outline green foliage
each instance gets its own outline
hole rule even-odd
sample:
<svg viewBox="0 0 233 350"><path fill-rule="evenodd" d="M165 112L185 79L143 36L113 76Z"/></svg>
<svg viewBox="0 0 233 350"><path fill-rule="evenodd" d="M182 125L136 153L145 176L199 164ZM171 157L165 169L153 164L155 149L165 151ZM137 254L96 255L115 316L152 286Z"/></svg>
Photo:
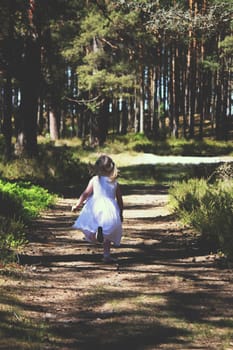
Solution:
<svg viewBox="0 0 233 350"><path fill-rule="evenodd" d="M135 134L131 139L131 143L130 141L133 150L137 152L150 152L150 151L153 146L153 142L148 139L145 135L146 134L139 133L137 134Z"/></svg>
<svg viewBox="0 0 233 350"><path fill-rule="evenodd" d="M189 140L182 138L179 139L173 138L168 139L164 141L159 140L155 140L149 137L143 133L129 133L125 135L117 135L109 136L107 140L105 148L111 153L117 153L125 151L140 152L152 153L159 155L172 155L195 156L210 156L225 155L233 153L233 145L231 141L217 141L209 139L201 140Z"/></svg>
<svg viewBox="0 0 233 350"><path fill-rule="evenodd" d="M6 164L0 163L0 171L2 178L12 181L20 181L34 183L42 186L46 188L51 192L55 192L61 194L65 188L76 188L82 185L88 174L87 165L81 163L78 157L78 152L76 153L73 147L70 148L66 146L56 146L50 142L39 146L39 155L37 159L20 158L11 160Z"/></svg>
<svg viewBox="0 0 233 350"><path fill-rule="evenodd" d="M233 235L232 231L233 223L233 180L221 180L217 181L213 184L209 184L205 179L191 179L189 180L174 184L169 191L170 197L170 206L172 209L178 216L182 222L192 227L201 234L202 239L209 244L210 248L214 247L223 251L229 258L233 258Z"/></svg>
<svg viewBox="0 0 233 350"><path fill-rule="evenodd" d="M39 179L37 180L43 179L45 170L43 163L41 163L36 159L25 158L21 158L12 159L6 163L0 163L0 172L2 177L11 181L17 180L32 181L35 179Z"/></svg>
<svg viewBox="0 0 233 350"><path fill-rule="evenodd" d="M83 93L87 92L93 96L107 96L116 98L129 96L130 90L135 84L135 72L132 63L129 59L129 54L122 42L122 38L125 34L126 29L129 36L134 36L135 30L135 25L137 18L132 12L124 16L118 11L116 13L109 4L109 11L107 17L100 9L98 5L93 8L89 8L85 15L81 20L79 36L75 37L71 46L63 49L63 55L66 59L78 62L77 67L77 71L79 83L79 91ZM94 106L89 106L89 108L93 111Z"/></svg>
<svg viewBox="0 0 233 350"><path fill-rule="evenodd" d="M174 212L179 213L179 216L185 220L186 220L186 215L184 216L185 212L189 213L196 210L198 208L199 204L206 192L208 187L207 181L203 179L191 179L187 181L177 182L174 183L169 192L170 196L170 206Z"/></svg>
<svg viewBox="0 0 233 350"><path fill-rule="evenodd" d="M121 146L126 150L130 150L134 152L148 152L152 151L153 147L153 142L150 140L148 138L144 133L130 133L126 135L116 135L114 138L114 144L119 146L120 148ZM116 152L118 153L117 149ZM114 146L113 143L112 146Z"/></svg>
<svg viewBox="0 0 233 350"><path fill-rule="evenodd" d="M149 186L153 186L157 183L157 179L155 177L155 166L151 165L140 165L136 166L125 166L120 168L120 177L119 182L120 180L121 185L127 185L127 189L131 188L130 187L134 188L136 186L142 186L144 187Z"/></svg>
<svg viewBox="0 0 233 350"><path fill-rule="evenodd" d="M224 40L221 42L220 43L220 47L222 51L221 54L221 58L222 56L225 60L226 65L230 68L231 72L233 69L232 57L233 53L233 40L232 36L226 36Z"/></svg>
<svg viewBox="0 0 233 350"><path fill-rule="evenodd" d="M15 257L12 251L13 248L13 250L22 246L26 243L26 229L25 224L20 220L16 220L18 219L4 217L0 215L0 260L6 262L11 261L15 259Z"/></svg>
<svg viewBox="0 0 233 350"><path fill-rule="evenodd" d="M43 180L43 185L48 188L52 191L59 194L64 193L63 190L69 188L74 191L83 186L89 176L88 167L85 163L81 163L79 159L79 152L76 153L74 149L66 146L53 147L55 146L50 144L46 145L40 149L40 163L42 163L45 170L45 176Z"/></svg>
<svg viewBox="0 0 233 350"><path fill-rule="evenodd" d="M26 229L31 220L39 215L40 211L52 204L54 200L54 196L50 195L47 190L28 182L26 183L18 182L20 183L11 183L0 180L0 256L1 260L8 261L14 259L14 255L10 251L21 246L26 242Z"/></svg>
<svg viewBox="0 0 233 350"><path fill-rule="evenodd" d="M218 70L220 65L217 61L217 57L209 56L211 57L208 57L201 63L203 67L203 69L212 71L214 72Z"/></svg>
<svg viewBox="0 0 233 350"><path fill-rule="evenodd" d="M20 217L20 216L22 212L22 202L19 197L16 196L16 194L9 192L7 188L5 188L5 187L1 181L0 182L0 215L13 218L14 217Z"/></svg>
<svg viewBox="0 0 233 350"><path fill-rule="evenodd" d="M127 89L132 87L134 83L134 76L129 74L124 74L122 70L120 74L118 65L116 66L117 72L110 72L105 69L95 69L96 65L98 65L98 61L103 61L105 58L100 49L98 52L91 53L85 57L85 64L79 66L77 71L79 78L79 89L86 91L91 91L96 89L106 96L112 96L113 92L116 97L128 96L127 92L121 89Z"/></svg>
<svg viewBox="0 0 233 350"><path fill-rule="evenodd" d="M1 203L0 212L3 216L21 218L25 222L29 221L37 216L40 211L50 205L53 201L53 196L49 194L47 190L35 185L33 185L30 183L15 183L5 182L0 179L0 193L2 201Z"/></svg>
<svg viewBox="0 0 233 350"><path fill-rule="evenodd" d="M155 141L149 138L143 133L129 133L125 135L109 135L105 145L101 147L83 149L80 139L70 139L59 140L55 143L48 142L42 143L43 139L40 139L39 151L39 155L37 159L28 159L26 158L14 159L5 164L0 162L0 172L2 177L11 181L20 181L38 184L46 188L51 192L55 192L64 195L77 195L86 183L89 177L88 166L88 162L93 162L96 158L96 153L122 154L120 161L120 166L129 166L127 154L135 155L139 152L146 152L159 155L183 155L187 156L196 155L215 155L228 154L233 151L233 147L231 142L218 142L210 140L200 141L190 141L183 139L169 139L165 141ZM191 177L203 177L207 178L215 169L216 165L211 164L193 165L185 165L179 164L173 165L169 164L157 165L149 179L150 184L155 182L170 183L178 179L187 179ZM135 172L132 167L131 175L133 176ZM139 176L135 181L142 182ZM124 179L129 182L131 180L126 178ZM125 164L122 163L125 157Z"/></svg>

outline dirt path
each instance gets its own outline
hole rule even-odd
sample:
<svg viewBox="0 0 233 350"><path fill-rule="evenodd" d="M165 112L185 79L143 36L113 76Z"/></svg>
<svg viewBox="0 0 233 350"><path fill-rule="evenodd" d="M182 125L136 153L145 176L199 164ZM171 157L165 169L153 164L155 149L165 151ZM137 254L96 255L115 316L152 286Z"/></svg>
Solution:
<svg viewBox="0 0 233 350"><path fill-rule="evenodd" d="M106 349L180 349L184 350L191 349L233 349L232 329L233 323L232 270L219 268L213 256L201 252L194 239L187 230L182 230L166 208L167 196L164 192L149 195L140 191L125 196L124 235L121 247L113 250L113 254L118 260L117 264L107 265L102 262L102 245L93 246L83 241L81 233L70 229L76 215L69 212L74 200L68 199L60 199L56 206L35 223L30 243L20 258L23 268L17 276L5 280L5 288L18 294L27 317L37 324L42 324L40 346L36 339L30 339L30 347L23 345L17 349L48 349L53 350ZM9 345L6 349L14 348Z"/></svg>

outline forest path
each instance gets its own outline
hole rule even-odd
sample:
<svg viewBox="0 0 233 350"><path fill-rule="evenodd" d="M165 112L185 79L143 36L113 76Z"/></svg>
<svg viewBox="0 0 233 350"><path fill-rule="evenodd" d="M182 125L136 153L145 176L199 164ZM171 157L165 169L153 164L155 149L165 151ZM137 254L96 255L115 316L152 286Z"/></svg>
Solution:
<svg viewBox="0 0 233 350"><path fill-rule="evenodd" d="M43 324L43 341L39 346L35 344L30 349L73 350L98 348L102 350L137 349L183 349L233 349L233 344L230 339L230 328L233 324L232 311L232 270L218 268L213 255L208 255L200 250L194 237L186 229L181 229L166 207L167 193L162 189L153 193L140 189L124 196L125 207L123 227L124 233L121 247L113 249L113 254L119 261L115 264L103 264L102 259L102 245L89 245L84 241L81 233L70 228L76 217L70 210L76 199L60 199L53 208L45 212L34 224L29 243L19 258L23 267L18 278L7 278L5 288L12 288L19 298L28 318L39 324ZM18 346L17 349L29 349ZM11 349L10 346L3 349Z"/></svg>

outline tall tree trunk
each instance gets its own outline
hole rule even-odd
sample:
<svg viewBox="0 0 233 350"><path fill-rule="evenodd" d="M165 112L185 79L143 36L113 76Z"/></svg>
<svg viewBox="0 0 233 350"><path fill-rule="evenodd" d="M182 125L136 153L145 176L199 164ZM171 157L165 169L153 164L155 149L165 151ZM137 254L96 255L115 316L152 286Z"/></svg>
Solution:
<svg viewBox="0 0 233 350"><path fill-rule="evenodd" d="M170 47L170 77L169 94L170 114L170 131L172 136L177 138L178 136L178 124L177 105L177 101L176 94L177 96L176 85L177 74L176 71L176 59L177 51L176 53L176 48L173 43Z"/></svg>
<svg viewBox="0 0 233 350"><path fill-rule="evenodd" d="M167 105L168 101L168 68L169 64L168 51L166 45L163 44L162 50L163 52L163 75L162 79L163 91L163 118L161 121L161 125L163 137L166 137L167 131L167 121L169 106Z"/></svg>
<svg viewBox="0 0 233 350"><path fill-rule="evenodd" d="M180 100L179 102L180 114L182 118L182 126L181 133L182 137L186 138L187 119L186 118L185 100L186 98L185 93L186 75L186 71L185 66L186 68L186 62L185 51L182 47L182 51L180 53L180 61L181 59L179 71L180 77Z"/></svg>
<svg viewBox="0 0 233 350"><path fill-rule="evenodd" d="M173 116L173 129L172 133L175 138L178 138L179 134L178 132L179 130L179 89L180 91L179 85L180 87L179 76L178 61L179 53L179 49L176 44L171 48L172 54L172 90Z"/></svg>
<svg viewBox="0 0 233 350"><path fill-rule="evenodd" d="M58 128L57 117L56 112L54 108L51 108L50 112L49 110L49 123L50 137L52 141L58 140L59 136L59 132Z"/></svg>
<svg viewBox="0 0 233 350"><path fill-rule="evenodd" d="M136 134L139 130L139 101L137 90L137 89L135 86L134 93L134 131ZM136 84L135 85L136 87Z"/></svg>
<svg viewBox="0 0 233 350"><path fill-rule="evenodd" d="M148 112L150 119L150 124L149 128L151 133L153 134L156 139L158 135L158 123L155 124L155 120L156 116L155 111L155 91L156 77L155 68L153 65L149 70L148 98Z"/></svg>
<svg viewBox="0 0 233 350"><path fill-rule="evenodd" d="M156 60L157 64L153 68L151 74L152 96L153 100L152 101L152 107L154 111L153 116L153 122L152 126L154 138L157 140L161 133L163 132L159 132L163 130L164 111L162 107L163 99L163 84L164 80L161 79L165 79L164 75L163 73L163 78L161 73L163 69L162 61L162 46L161 48L162 43L159 44L157 48L156 53Z"/></svg>
<svg viewBox="0 0 233 350"><path fill-rule="evenodd" d="M101 109L98 119L98 123L97 130L98 134L97 135L99 141L99 145L102 146L106 140L108 132L109 122L109 99L107 98L105 98L103 103Z"/></svg>
<svg viewBox="0 0 233 350"><path fill-rule="evenodd" d="M134 97L132 96L130 96L128 100L129 107L128 110L128 126L130 131L132 131L134 128L134 117L135 113L134 106Z"/></svg>
<svg viewBox="0 0 233 350"><path fill-rule="evenodd" d="M226 140L228 139L228 135L229 129L228 131L227 113L227 102L228 92L228 88L227 73L225 68L224 70L222 80L222 137L225 141Z"/></svg>
<svg viewBox="0 0 233 350"><path fill-rule="evenodd" d="M3 99L3 132L5 140L5 155L6 159L10 159L12 154L12 78L9 67L7 67L6 70L6 80L5 85L3 89L4 94ZM8 36L8 40L9 42L13 41L14 31L14 22L13 18L15 11L15 4L13 0L9 0L9 19Z"/></svg>
<svg viewBox="0 0 233 350"><path fill-rule="evenodd" d="M19 153L25 152L28 156L33 156L37 155L37 122L38 100L39 96L40 76L40 50L38 42L31 37L29 37L26 45L23 80L21 83L21 93L20 116L20 127L19 134L17 140L17 144Z"/></svg>
<svg viewBox="0 0 233 350"><path fill-rule="evenodd" d="M139 123L139 132L142 133L144 132L144 73L143 68L140 64L140 72L139 89L139 103L140 109L139 116L140 114Z"/></svg>
<svg viewBox="0 0 233 350"><path fill-rule="evenodd" d="M29 28L28 35L25 42L25 47L21 85L21 94L19 135L18 134L16 146L20 154L25 152L28 156L37 156L37 120L38 102L40 86L41 56L39 37L40 33L38 33L34 23L36 4L35 0L29 0L28 18Z"/></svg>
<svg viewBox="0 0 233 350"><path fill-rule="evenodd" d="M127 104L125 98L122 102L122 112L121 110L122 116L122 126L121 133L124 135L128 134L127 133L128 123L127 116L128 118L127 108Z"/></svg>
<svg viewBox="0 0 233 350"><path fill-rule="evenodd" d="M191 24L189 28L189 35L188 33L189 40L189 44L187 56L187 85L188 83L186 94L187 92L187 109L189 120L189 137L192 138L194 137L194 115L195 99L195 95L196 91L195 86L194 87L196 77L195 74L195 57L194 59L195 51L195 45L194 43L195 41L193 29ZM189 0L189 8L191 19L195 14L194 9L195 5L193 0Z"/></svg>
<svg viewBox="0 0 233 350"><path fill-rule="evenodd" d="M11 158L12 146L12 120L11 122L12 116L12 81L8 71L7 73L6 82L4 89L4 104L3 125L3 132L5 140L5 147L6 145L5 153L6 159L10 159Z"/></svg>
<svg viewBox="0 0 233 350"><path fill-rule="evenodd" d="M144 85L145 75L144 77L145 71L144 73L143 54L143 46L141 42L139 45L139 64L138 62L139 68L139 110L139 132L142 133L144 132L144 89L145 89Z"/></svg>
<svg viewBox="0 0 233 350"><path fill-rule="evenodd" d="M221 132L221 97L221 83L219 73L217 77L216 95L216 105L215 114L216 112L215 119L215 132L216 138L217 140L221 140L222 137Z"/></svg>

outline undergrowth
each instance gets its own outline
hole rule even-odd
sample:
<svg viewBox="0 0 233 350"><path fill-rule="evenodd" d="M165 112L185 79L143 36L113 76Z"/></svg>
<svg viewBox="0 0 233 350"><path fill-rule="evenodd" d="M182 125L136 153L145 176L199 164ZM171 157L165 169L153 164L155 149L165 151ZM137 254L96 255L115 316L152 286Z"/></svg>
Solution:
<svg viewBox="0 0 233 350"><path fill-rule="evenodd" d="M222 252L228 259L233 259L233 234L232 230L233 224L233 181L232 176L233 172L229 173L228 177L224 176L224 177L221 176L223 169L230 166L226 163L225 168L222 164L215 172L216 177L214 181L208 181L208 179L191 179L184 181L174 183L169 190L170 199L169 204L172 211L177 214L181 222L194 228L197 233L201 234L202 242L206 244L211 249Z"/></svg>
<svg viewBox="0 0 233 350"><path fill-rule="evenodd" d="M12 183L0 180L0 259L5 262L10 261L15 258L14 254L14 250L20 247L26 243L26 234L27 228L31 221L37 217L41 211L49 206L54 202L55 196L51 194L45 189L27 182Z"/></svg>
<svg viewBox="0 0 233 350"><path fill-rule="evenodd" d="M161 155L212 155L229 154L233 149L232 144L228 142L217 142L212 140L198 141L194 140L172 139L156 141L149 138L144 134L114 135L109 135L104 147L83 147L81 141L77 138L60 140L53 142L43 139L39 139L38 154L37 158L14 158L8 161L0 160L0 178L4 179L0 184L0 201L1 233L4 249L10 248L14 245L20 244L26 225L44 208L49 205L50 199L49 192L64 196L77 197L81 192L89 180L88 163L94 162L100 153L120 154L123 163L120 168L120 182L128 187L133 186L144 186L165 185L172 186L174 181L183 180L187 186L192 186L191 182L187 184L188 179L207 178L216 166L212 164L206 165L159 164L155 165L128 165L128 156L138 154L142 152L149 152ZM186 188L183 194L188 193L189 198L182 202L186 205L195 206L200 199L196 194ZM199 188L199 179L196 184Z"/></svg>

